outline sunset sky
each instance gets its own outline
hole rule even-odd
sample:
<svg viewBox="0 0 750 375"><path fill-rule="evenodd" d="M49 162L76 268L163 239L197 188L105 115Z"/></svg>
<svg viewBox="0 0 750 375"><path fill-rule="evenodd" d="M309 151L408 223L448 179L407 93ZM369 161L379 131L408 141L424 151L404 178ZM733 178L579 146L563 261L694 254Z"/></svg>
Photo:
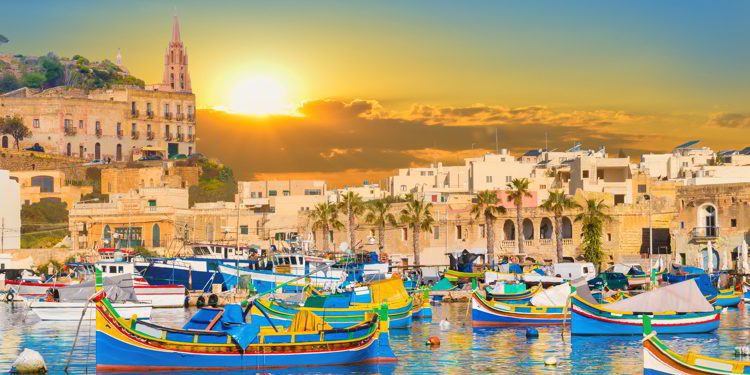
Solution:
<svg viewBox="0 0 750 375"><path fill-rule="evenodd" d="M148 82L160 81L163 52L170 36L171 18L175 11L181 19L182 37L188 50L193 88L199 104L199 151L227 162L241 178L307 177L328 179L331 185L360 183L364 178L377 183L396 168L441 161L449 163L494 149L497 128L501 146L517 152L545 146L545 134L550 148L569 148L576 140L591 148L606 146L613 155L621 148L636 158L641 152L666 151L686 140L699 139L714 149L732 149L750 146L750 7L749 1L636 1L618 2L586 1L263 1L141 1L119 2L83 1L5 1L0 9L0 33L11 39L0 52L39 55L51 51L63 56L80 54L94 60L114 57L118 47L130 72ZM261 117L236 112L264 113Z"/></svg>

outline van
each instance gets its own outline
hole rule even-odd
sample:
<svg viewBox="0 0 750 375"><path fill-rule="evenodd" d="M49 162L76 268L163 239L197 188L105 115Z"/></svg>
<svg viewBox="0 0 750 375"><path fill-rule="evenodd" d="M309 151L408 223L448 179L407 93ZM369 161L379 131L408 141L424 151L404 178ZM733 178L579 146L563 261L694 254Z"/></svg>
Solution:
<svg viewBox="0 0 750 375"><path fill-rule="evenodd" d="M595 277L596 277L596 269L592 263L588 262L584 263L555 263L553 266L554 275L562 278L567 281L583 277L587 281Z"/></svg>

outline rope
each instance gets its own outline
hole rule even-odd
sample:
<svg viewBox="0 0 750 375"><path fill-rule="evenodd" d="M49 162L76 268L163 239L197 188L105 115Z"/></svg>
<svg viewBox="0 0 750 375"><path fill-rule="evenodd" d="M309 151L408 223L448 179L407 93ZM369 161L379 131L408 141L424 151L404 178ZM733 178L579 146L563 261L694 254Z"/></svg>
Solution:
<svg viewBox="0 0 750 375"><path fill-rule="evenodd" d="M70 362L72 358L73 352L75 348L79 334L81 325L87 311L88 306L91 300L87 300L83 308L82 313L77 326L76 332L73 343L66 362L66 366L64 368L64 372L68 373L68 370L70 366Z"/></svg>

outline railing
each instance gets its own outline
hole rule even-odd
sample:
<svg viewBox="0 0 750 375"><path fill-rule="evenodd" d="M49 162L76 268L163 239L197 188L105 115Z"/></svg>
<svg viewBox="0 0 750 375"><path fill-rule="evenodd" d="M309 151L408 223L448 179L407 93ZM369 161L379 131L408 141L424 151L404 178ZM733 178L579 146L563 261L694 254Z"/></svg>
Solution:
<svg viewBox="0 0 750 375"><path fill-rule="evenodd" d="M146 135L148 140L152 140L154 139L154 135L153 131L147 131L147 135Z"/></svg>
<svg viewBox="0 0 750 375"><path fill-rule="evenodd" d="M164 113L164 118L170 120L171 120L173 116L172 117L172 113L168 112L166 113Z"/></svg>
<svg viewBox="0 0 750 375"><path fill-rule="evenodd" d="M184 140L184 134L178 133L177 133L176 137L177 141L181 141L180 142Z"/></svg>
<svg viewBox="0 0 750 375"><path fill-rule="evenodd" d="M64 134L67 136L75 136L77 133L77 129L74 127L70 126L64 128Z"/></svg>
<svg viewBox="0 0 750 375"><path fill-rule="evenodd" d="M182 121L184 118L184 114L180 113L179 112L176 116L176 120L178 121Z"/></svg>
<svg viewBox="0 0 750 375"><path fill-rule="evenodd" d="M714 239L720 237L720 228L715 226L711 227L696 227L691 230L691 238L696 239Z"/></svg>
<svg viewBox="0 0 750 375"><path fill-rule="evenodd" d="M517 247L516 242L515 240L504 240L500 241L501 248L509 248L514 249Z"/></svg>
<svg viewBox="0 0 750 375"><path fill-rule="evenodd" d="M195 138L194 134L188 134L187 137L187 141L193 143L191 142L195 142Z"/></svg>
<svg viewBox="0 0 750 375"><path fill-rule="evenodd" d="M124 134L122 130L120 129L119 128L116 132L116 136L119 138L122 138Z"/></svg>
<svg viewBox="0 0 750 375"><path fill-rule="evenodd" d="M187 120L192 122L193 121L195 120L195 116L196 115L188 113L190 114L187 115Z"/></svg>
<svg viewBox="0 0 750 375"><path fill-rule="evenodd" d="M524 240L524 246L529 247L534 245L534 240Z"/></svg>
<svg viewBox="0 0 750 375"><path fill-rule="evenodd" d="M552 245L553 241L552 239L540 239L539 242L541 246L545 246Z"/></svg>
<svg viewBox="0 0 750 375"><path fill-rule="evenodd" d="M169 133L165 134L165 137L164 137L166 141L171 141L173 138L171 134Z"/></svg>
<svg viewBox="0 0 750 375"><path fill-rule="evenodd" d="M154 111L150 110L147 111L147 116L149 119L153 119L155 114L154 115Z"/></svg>
<svg viewBox="0 0 750 375"><path fill-rule="evenodd" d="M139 111L137 109L133 109L132 111L131 109L131 117L134 118L138 118L139 116Z"/></svg>
<svg viewBox="0 0 750 375"><path fill-rule="evenodd" d="M139 139L139 133L136 129L136 131L132 131L131 133L131 137L134 141L135 140Z"/></svg>
<svg viewBox="0 0 750 375"><path fill-rule="evenodd" d="M103 134L103 133L101 128L97 128L96 130L95 128L95 133L96 137L101 138Z"/></svg>
<svg viewBox="0 0 750 375"><path fill-rule="evenodd" d="M571 238L563 238L562 242L564 246L572 246L573 244L573 239Z"/></svg>

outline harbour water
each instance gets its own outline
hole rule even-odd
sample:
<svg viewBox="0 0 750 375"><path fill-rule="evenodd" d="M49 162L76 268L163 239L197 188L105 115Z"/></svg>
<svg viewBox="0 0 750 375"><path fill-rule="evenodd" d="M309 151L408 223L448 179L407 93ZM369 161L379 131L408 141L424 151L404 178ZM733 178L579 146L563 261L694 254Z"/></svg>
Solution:
<svg viewBox="0 0 750 375"><path fill-rule="evenodd" d="M411 374L432 373L455 374L486 373L527 374L637 374L642 372L640 337L572 337L557 327L539 329L539 338L527 339L523 328L472 328L466 303L453 303L434 307L434 318L430 321L415 321L413 328L406 330L392 330L392 348L400 360L395 365L348 366L321 368L296 368L265 371L261 373L303 374ZM0 303L0 372L7 373L11 364L24 347L39 351L45 358L52 374L62 373L72 346L78 322L42 322L25 308ZM734 347L750 344L750 313L743 307L739 309L729 309L722 316L721 328L713 334L675 336L663 338L669 346L680 352L690 350L734 360ZM70 374L95 374L95 358L94 321L81 323L79 338L71 360ZM191 316L194 311L182 309L154 309L151 320L163 325L179 326ZM424 345L429 336L438 336L442 342L441 346L434 348ZM559 362L556 367L544 367L544 358L555 356ZM439 321L446 317L451 323L450 329L441 332ZM250 374L256 371L237 371L230 374Z"/></svg>

